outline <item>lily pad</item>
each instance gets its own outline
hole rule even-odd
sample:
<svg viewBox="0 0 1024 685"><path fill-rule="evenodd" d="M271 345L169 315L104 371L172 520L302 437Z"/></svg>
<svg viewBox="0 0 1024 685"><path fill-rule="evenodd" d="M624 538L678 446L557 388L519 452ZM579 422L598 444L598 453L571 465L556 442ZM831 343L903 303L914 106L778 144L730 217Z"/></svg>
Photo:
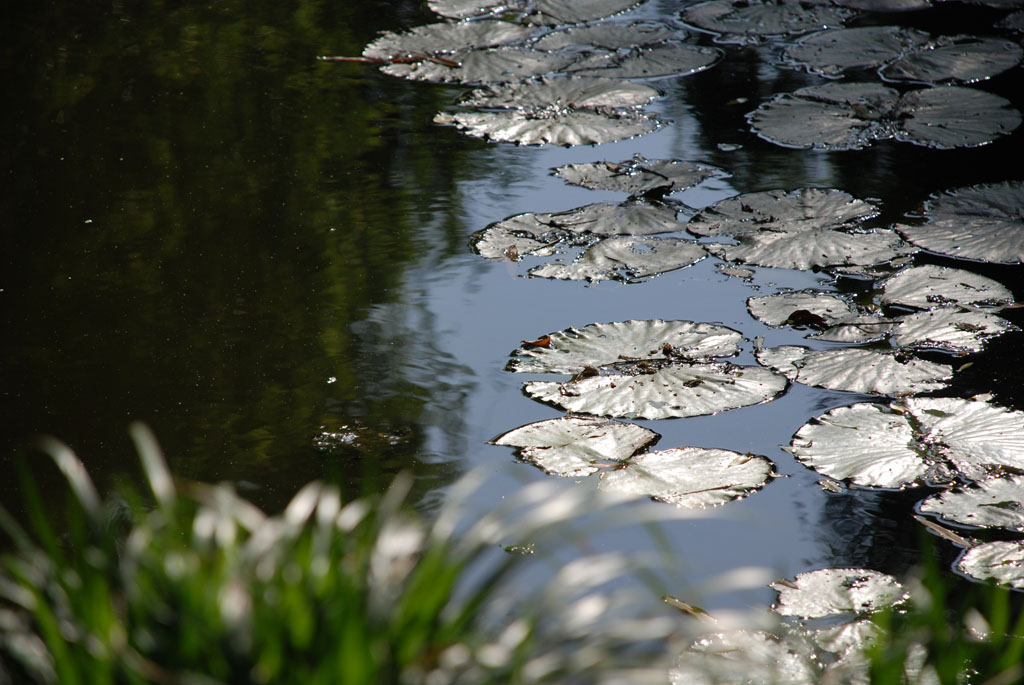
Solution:
<svg viewBox="0 0 1024 685"><path fill-rule="evenodd" d="M944 307L933 310L925 311L899 317L892 331L892 343L901 348L936 348L960 354L976 353L983 350L987 341L1008 332L1020 330L1017 326L996 315L979 311L967 311L954 307Z"/></svg>
<svg viewBox="0 0 1024 685"><path fill-rule="evenodd" d="M780 292L769 296L751 297L747 302L748 310L754 318L770 326L790 325L796 328L806 328L816 331L811 337L831 342L862 343L880 340L887 335L892 325L891 320L875 315L861 313L848 302L840 297L817 291Z"/></svg>
<svg viewBox="0 0 1024 685"><path fill-rule="evenodd" d="M703 210L691 218L686 227L689 232L699 236L729 235L734 237L761 231L799 231L808 229L837 227L866 220L878 215L879 211L876 205L857 199L842 190L806 187L791 191L775 190L748 193L722 200Z"/></svg>
<svg viewBox="0 0 1024 685"><path fill-rule="evenodd" d="M655 88L617 79L579 77L543 78L538 80L503 84L475 90L465 99L460 102L460 106L493 109L571 108L578 109L632 108L646 105L660 94Z"/></svg>
<svg viewBox="0 0 1024 685"><path fill-rule="evenodd" d="M494 439L491 444L518 447L521 458L536 465L549 474L567 477L580 477L596 473L601 467L602 462L625 460L658 440L659 434L634 424L589 417L570 416L550 419L521 426Z"/></svg>
<svg viewBox="0 0 1024 685"><path fill-rule="evenodd" d="M463 50L486 48L519 41L532 33L532 29L511 22L492 20L473 22L437 23L417 27L402 33L386 32L365 47L363 57L374 59L391 59L414 55L447 55Z"/></svg>
<svg viewBox="0 0 1024 685"><path fill-rule="evenodd" d="M506 370L525 373L552 373L575 374L583 372L586 367L598 367L625 361L659 361L671 358L696 360L738 354L738 344L742 337L740 333L724 326L709 323L686 321L636 320L588 325L579 329L571 328L546 335L548 343L542 346L526 343L514 352Z"/></svg>
<svg viewBox="0 0 1024 685"><path fill-rule="evenodd" d="M638 5L641 0L509 0L498 2L491 0L428 0L428 5L432 11L442 16L456 19L510 13L524 14L527 21L541 25L571 24L594 20L614 15Z"/></svg>
<svg viewBox="0 0 1024 685"><path fill-rule="evenodd" d="M1017 11L1008 15L996 24L997 28L1007 29L1019 33L1024 33L1024 11Z"/></svg>
<svg viewBox="0 0 1024 685"><path fill-rule="evenodd" d="M952 366L915 359L902 359L893 352L873 349L834 349L813 351L801 346L784 346L756 350L757 361L783 374L792 381L823 388L859 393L898 396L928 392L945 388L952 375Z"/></svg>
<svg viewBox="0 0 1024 685"><path fill-rule="evenodd" d="M598 53L585 57L566 68L567 73L580 76L623 78L647 78L672 75L680 76L693 74L708 69L722 59L723 55L722 51L715 48L687 45L674 42L651 47L635 47L630 49Z"/></svg>
<svg viewBox="0 0 1024 685"><path fill-rule="evenodd" d="M717 633L701 637L680 653L676 665L668 674L671 685L713 685L719 683L744 683L748 685L766 685L815 683L819 681L820 665L809 644L803 641L781 639L764 631L739 630L730 632Z"/></svg>
<svg viewBox="0 0 1024 685"><path fill-rule="evenodd" d="M931 0L837 0L835 4L848 8L876 12L901 12L914 11L928 8L932 6Z"/></svg>
<svg viewBox="0 0 1024 685"><path fill-rule="evenodd" d="M908 595L903 586L893 577L887 574L867 569L827 568L799 574L791 581L779 582L771 585L779 593L777 603L771 608L781 615L808 618L819 618L851 613L863 615L898 605L906 600Z"/></svg>
<svg viewBox="0 0 1024 685"><path fill-rule="evenodd" d="M972 83L990 78L1019 64L1024 50L1016 43L995 38L965 36L943 37L905 52L896 59L881 68L879 72L883 79L891 81L910 81L934 84L950 82Z"/></svg>
<svg viewBox="0 0 1024 685"><path fill-rule="evenodd" d="M729 176L727 172L712 166L672 159L662 160L649 160L637 155L632 159L619 162L599 162L580 164L570 164L553 169L556 174L568 183L591 189L627 192L633 195L646 194L655 191L662 195L691 188L710 178Z"/></svg>
<svg viewBox="0 0 1024 685"><path fill-rule="evenodd" d="M638 454L603 472L599 485L600 489L620 493L648 497L683 508L694 509L715 506L744 497L764 486L774 474L774 464L766 457L723 450L692 447L683 447L674 449Z"/></svg>
<svg viewBox="0 0 1024 685"><path fill-rule="evenodd" d="M497 47L497 48L466 50L448 55L444 61L426 60L408 63L395 63L382 66L381 71L390 75L411 80L437 83L472 84L485 84L509 82L561 71L573 61L571 56L517 47Z"/></svg>
<svg viewBox="0 0 1024 685"><path fill-rule="evenodd" d="M801 463L829 477L867 486L897 488L917 485L925 481L936 484L953 482L957 478L979 481L1004 468L1024 470L1024 414L982 402L955 398L910 398L899 405L857 404L832 410L801 427L794 436L789 449Z"/></svg>
<svg viewBox="0 0 1024 685"><path fill-rule="evenodd" d="M662 22L642 21L635 21L626 23L606 23L578 26L550 32L533 42L534 48L550 51L579 47L606 49L632 48L638 46L647 46L669 41L679 41L685 39L688 35L686 31L672 27Z"/></svg>
<svg viewBox="0 0 1024 685"><path fill-rule="evenodd" d="M897 58L910 47L927 42L930 37L927 33L895 26L868 26L824 31L804 36L785 49L782 57L788 62L805 67L809 72L829 76L837 76L847 69L877 67Z"/></svg>
<svg viewBox="0 0 1024 685"><path fill-rule="evenodd" d="M467 135L497 142L508 142L526 145L540 145L551 144L569 147L604 143L631 138L652 132L660 126L661 122L652 116L635 113L606 114L587 111L564 111L548 109L525 110L511 110L500 112L468 112L451 115L444 113L435 116L435 123L453 125Z"/></svg>
<svg viewBox="0 0 1024 685"><path fill-rule="evenodd" d="M1016 128L1021 122L1020 113L1004 98L979 90L954 86L916 90L901 95L895 90L876 84L843 82L803 88L776 96L746 116L751 127L761 137L780 145L803 149L842 150L862 149L877 140L892 139L940 149L981 146Z"/></svg>
<svg viewBox="0 0 1024 685"><path fill-rule="evenodd" d="M530 276L569 280L584 280L594 282L605 280L622 280L631 282L651 276L688 266L708 256L703 247L694 243L678 239L653 238L625 236L603 239L585 251L571 264L553 263L534 268L529 272Z"/></svg>
<svg viewBox="0 0 1024 685"><path fill-rule="evenodd" d="M937 515L948 521L985 528L995 527L1024 533L1024 475L1001 475L963 487L939 493L929 497L920 504L920 512Z"/></svg>
<svg viewBox="0 0 1024 685"><path fill-rule="evenodd" d="M757 42L769 36L796 35L826 28L838 26L857 13L851 10L824 4L816 4L794 0L713 0L686 7L682 13L682 19L690 24L717 34L723 42Z"/></svg>
<svg viewBox="0 0 1024 685"><path fill-rule="evenodd" d="M724 260L751 265L802 270L843 265L867 265L885 262L913 252L913 248L902 241L896 232L888 229L858 230L844 230L816 228L801 230L772 231L764 230L740 236L736 245L714 244L705 246L711 254Z"/></svg>
<svg viewBox="0 0 1024 685"><path fill-rule="evenodd" d="M897 230L910 242L924 249L953 257L999 263L1019 264L1024 258L1024 181L1011 181L1000 183L975 185L944 192L925 204L925 214L928 222L921 226L897 225Z"/></svg>
<svg viewBox="0 0 1024 685"><path fill-rule="evenodd" d="M669 363L625 366L619 371L612 369L594 376L581 374L579 378L564 382L549 382L535 381L524 384L524 392L530 397L571 411L599 416L654 419L706 415L772 400L785 390L787 383L784 377L761 367L748 367L721 362L717 363Z"/></svg>
<svg viewBox="0 0 1024 685"><path fill-rule="evenodd" d="M1017 589L1024 589L1024 542L1010 542L998 541L981 544L965 551L956 565L957 569L968 576L982 580L991 581Z"/></svg>
<svg viewBox="0 0 1024 685"><path fill-rule="evenodd" d="M997 308L1013 304L1014 298L1010 290L993 279L961 269L931 265L925 265L907 268L882 281L881 304L927 309L950 305L973 307Z"/></svg>

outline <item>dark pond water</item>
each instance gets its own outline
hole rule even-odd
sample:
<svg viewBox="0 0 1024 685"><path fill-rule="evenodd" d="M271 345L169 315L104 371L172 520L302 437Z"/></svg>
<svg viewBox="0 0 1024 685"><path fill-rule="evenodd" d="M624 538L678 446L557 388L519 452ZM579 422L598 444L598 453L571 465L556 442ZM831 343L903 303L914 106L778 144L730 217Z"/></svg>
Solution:
<svg viewBox="0 0 1024 685"><path fill-rule="evenodd" d="M522 395L521 378L502 369L522 339L593 322L655 318L721 322L748 337L740 363L752 363L750 339L764 335L769 344L806 343L801 333L767 328L748 316L745 299L786 287L861 288L858 281L834 282L819 274L758 268L752 283L720 274L713 258L640 284L584 284L521 278L512 265L484 261L467 247L471 233L515 213L563 210L623 196L568 187L547 171L559 164L644 157L709 162L733 174L686 193L685 201L699 207L741 192L819 184L882 200L885 226L939 189L1021 178L1024 130L977 149L943 152L890 141L859 152L821 153L780 148L750 134L743 116L765 98L821 79L775 66L771 48L728 46L726 61L699 75L652 81L665 95L651 107L674 123L650 135L594 148L520 148L479 142L430 121L463 90L394 80L370 66L317 62L317 54L357 55L379 31L411 28L437 19L417 1L42 3L13 10L1 31L6 90L0 304L3 352L0 373L0 502L19 510L13 461L25 455L44 484L58 481L29 447L35 434L51 433L74 447L104 489L138 469L126 426L137 418L153 427L175 472L190 478L233 481L250 499L273 511L310 479L334 480L350 495L381 487L400 469L417 476L417 497L428 507L461 472L484 465L495 469L479 500L494 501L544 474L485 441L516 426L561 414ZM678 560L679 582L695 582L736 566L765 565L787 575L822 566L863 566L900 574L918 560L918 530L908 516L920 493L822 492L814 475L780 448L808 418L863 397L794 385L780 400L711 417L640 422L663 435L659 447L694 445L764 453L786 476L712 520L667 524L663 530ZM1016 352L1019 334L993 345L958 381L957 394L994 391L1004 404L1024 405ZM891 18L936 33L985 32L1004 12L950 3L939 8ZM982 85L1024 107L1019 67ZM1023 298L1019 267L969 266L1010 286ZM634 15L674 19L683 3L652 1ZM624 536L606 543L628 548L649 542ZM919 263L954 263L924 254Z"/></svg>

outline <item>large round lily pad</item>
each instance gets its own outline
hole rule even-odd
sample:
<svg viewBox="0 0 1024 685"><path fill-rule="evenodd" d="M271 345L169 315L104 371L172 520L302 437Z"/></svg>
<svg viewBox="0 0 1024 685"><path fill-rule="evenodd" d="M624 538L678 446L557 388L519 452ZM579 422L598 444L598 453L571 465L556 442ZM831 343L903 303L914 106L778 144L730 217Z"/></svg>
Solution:
<svg viewBox="0 0 1024 685"><path fill-rule="evenodd" d="M982 544L965 551L956 565L957 569L969 576L982 580L988 580L1017 589L1024 589L1024 542L997 541Z"/></svg>
<svg viewBox="0 0 1024 685"><path fill-rule="evenodd" d="M390 75L417 81L463 84L487 84L514 81L561 71L573 61L573 56L518 47L498 47L485 49L466 50L448 55L445 60L425 60L408 63L404 62L383 65L380 70Z"/></svg>
<svg viewBox="0 0 1024 685"><path fill-rule="evenodd" d="M655 117L631 112L614 114L585 111L564 111L552 109L525 110L509 110L502 112L462 112L452 115L444 113L435 116L435 123L453 125L465 134L495 142L509 142L524 145L542 145L549 144L569 147L605 143L640 136L656 130L661 124Z"/></svg>
<svg viewBox="0 0 1024 685"><path fill-rule="evenodd" d="M549 474L567 477L582 477L599 471L605 463L623 461L655 442L660 436L654 432L634 424L589 417L570 416L550 419L521 426L494 439L492 444L517 447L521 458L539 467Z"/></svg>
<svg viewBox="0 0 1024 685"><path fill-rule="evenodd" d="M486 20L474 22L439 23L420 26L403 33L386 32L364 48L362 56L373 59L391 59L414 55L447 55L464 50L493 47L522 40L532 32L530 28L506 21Z"/></svg>
<svg viewBox="0 0 1024 685"><path fill-rule="evenodd" d="M989 262L1015 264L1024 260L1024 181L1009 181L1004 183L982 184L951 190L932 198L926 205L925 216L928 222L921 226L897 225L897 230L910 242L927 250L954 257Z"/></svg>
<svg viewBox="0 0 1024 685"><path fill-rule="evenodd" d="M893 352L874 349L834 349L813 351L800 345L758 349L756 355L758 362L783 374L792 381L823 388L869 394L898 396L922 393L941 389L947 386L946 381L952 377L952 366L916 359L902 359Z"/></svg>
<svg viewBox="0 0 1024 685"><path fill-rule="evenodd" d="M976 353L983 350L987 341L1008 332L1020 330L1013 323L991 313L979 311L966 311L956 307L943 307L899 317L892 329L892 341L897 347L918 349L929 348L940 349L960 354Z"/></svg>
<svg viewBox="0 0 1024 685"><path fill-rule="evenodd" d="M945 491L929 497L920 504L920 512L936 515L952 522L986 528L996 527L1024 533L1024 475L1000 475L963 487Z"/></svg>
<svg viewBox="0 0 1024 685"><path fill-rule="evenodd" d="M858 230L845 230L821 228L811 228L803 230L781 231L763 230L740 236L738 244L708 244L707 249L711 254L724 260L759 266L804 270L834 266L867 265L883 263L913 252L913 248L902 241L896 232L888 229Z"/></svg>
<svg viewBox="0 0 1024 685"><path fill-rule="evenodd" d="M637 155L632 159L619 162L600 162L565 165L554 169L554 173L568 183L591 189L627 192L634 195L656 192L662 195L691 188L710 178L728 176L727 172L712 166L672 159L662 160L649 160Z"/></svg>
<svg viewBox="0 0 1024 685"><path fill-rule="evenodd" d="M844 8L796 0L711 0L684 8L681 17L688 23L720 35L720 40L728 42L756 42L771 36L794 35L840 25L857 13Z"/></svg>
<svg viewBox="0 0 1024 685"><path fill-rule="evenodd" d="M669 41L682 41L689 35L686 31L661 22L645 21L633 21L625 23L604 23L577 26L549 32L532 43L534 48L551 51L569 48L591 48L611 50L653 45Z"/></svg>
<svg viewBox="0 0 1024 685"><path fill-rule="evenodd" d="M942 149L982 146L1018 127L1021 121L1021 114L1005 99L984 91L954 86L914 90L901 95L896 90L872 83L847 83L843 82L802 88L790 93L779 94L746 116L753 130L765 139L783 146L805 149L840 150L862 149L877 140L892 139Z"/></svg>
<svg viewBox="0 0 1024 685"><path fill-rule="evenodd" d="M797 231L815 228L837 227L862 221L876 216L879 212L876 206L837 189L806 187L790 191L776 190L753 192L721 200L693 216L685 228L697 236L739 236L765 230L780 231Z"/></svg>
<svg viewBox="0 0 1024 685"><path fill-rule="evenodd" d="M884 305L896 305L924 310L943 306L954 305L973 307L997 308L1013 304L1014 298L1010 290L993 279L961 269L931 265L922 265L904 269L883 281L880 302Z"/></svg>
<svg viewBox="0 0 1024 685"><path fill-rule="evenodd" d="M955 479L980 480L1003 468L1024 470L1024 414L982 402L955 398L910 398L899 405L857 404L833 410L807 423L794 436L789 450L805 465L829 477L867 486L894 488L917 485L925 481L938 484L951 482Z"/></svg>
<svg viewBox="0 0 1024 685"><path fill-rule="evenodd" d="M524 384L524 392L532 398L575 412L601 416L654 419L707 415L772 400L786 389L787 383L785 377L760 367L749 367L720 362L716 363L669 363L628 366L620 372L610 368L597 375L582 375L576 379L564 382L549 382L535 381Z"/></svg>
<svg viewBox="0 0 1024 685"><path fill-rule="evenodd" d="M559 107L577 109L632 108L647 104L659 95L657 90L648 86L618 79L581 77L563 77L499 84L475 90L460 102L460 106L490 109L520 109Z"/></svg>
<svg viewBox="0 0 1024 685"><path fill-rule="evenodd" d="M506 0L499 2L492 0L428 0L429 8L441 16L459 19L508 13L510 12L524 14L527 21L542 25L573 24L607 17L622 12L639 4L641 0Z"/></svg>
<svg viewBox="0 0 1024 685"><path fill-rule="evenodd" d="M804 36L785 49L783 56L788 62L805 67L810 72L830 76L837 76L847 69L875 67L880 66L896 58L908 48L927 42L929 35L924 32L893 26L868 26L824 31Z"/></svg>
<svg viewBox="0 0 1024 685"><path fill-rule="evenodd" d="M782 292L767 296L750 297L747 302L748 311L756 319L770 326L788 325L800 329L809 329L815 332L810 337L831 342L862 343L881 340L889 333L891 320L882 318L878 315L862 313L846 300L836 295L815 291Z"/></svg>
<svg viewBox="0 0 1024 685"><path fill-rule="evenodd" d="M972 83L990 78L1019 64L1024 50L1016 43L995 38L964 36L945 36L906 51L880 69L879 73L884 79L892 81L912 81L934 84L950 82Z"/></svg>
<svg viewBox="0 0 1024 685"><path fill-rule="evenodd" d="M567 264L556 262L536 267L529 272L529 276L568 280L582 280L593 282L608 280L620 280L632 282L662 273L691 265L708 255L701 245L678 239L623 236L601 240L583 252L574 262Z"/></svg>
<svg viewBox="0 0 1024 685"><path fill-rule="evenodd" d="M820 618L850 613L861 615L875 612L902 603L908 596L902 585L893 576L868 569L828 568L798 574L793 580L774 583L772 587L778 591L778 602L771 608L781 615L808 618Z"/></svg>
<svg viewBox="0 0 1024 685"><path fill-rule="evenodd" d="M599 367L625 361L660 361L668 359L704 359L735 355L738 351L738 344L742 337L738 331L716 324L687 321L665 321L656 319L593 324L578 329L572 328L547 334L541 338L545 343L528 342L513 352L506 369L517 372L579 374L587 367Z"/></svg>
<svg viewBox="0 0 1024 685"><path fill-rule="evenodd" d="M673 75L681 76L693 74L708 69L722 59L723 53L715 48L688 45L675 42L660 45L597 53L583 58L567 67L566 72L572 75L619 78L645 78Z"/></svg>
<svg viewBox="0 0 1024 685"><path fill-rule="evenodd" d="M787 640L763 631L737 630L729 632L717 633L699 638L679 654L676 665L669 673L670 685L713 685L739 683L750 685L776 685L780 683L802 684L819 682L821 664L805 641Z"/></svg>

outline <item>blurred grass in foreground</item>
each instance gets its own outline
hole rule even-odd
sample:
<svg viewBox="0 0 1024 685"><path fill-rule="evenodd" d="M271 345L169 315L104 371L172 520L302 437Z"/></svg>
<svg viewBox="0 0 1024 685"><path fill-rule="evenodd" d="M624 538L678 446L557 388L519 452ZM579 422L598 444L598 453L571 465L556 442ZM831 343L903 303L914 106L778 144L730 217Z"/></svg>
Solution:
<svg viewBox="0 0 1024 685"><path fill-rule="evenodd" d="M427 525L403 502L410 482L400 477L382 497L342 502L336 489L313 482L300 490L280 516L268 516L226 487L174 482L148 428L131 426L151 491L145 495L125 490L117 506L102 501L78 458L55 439L44 443L74 492L65 521L52 525L29 478L25 478L31 533L0 508L0 527L12 538L14 549L0 564L0 682L119 683L425 683L663 681L672 654L665 641L679 629L677 616L636 616L639 590L607 587L638 568L636 562L619 555L588 555L552 566L554 578L523 588L529 557L504 551L500 545L524 543L543 549L568 547L582 515L610 513L609 503L593 505L592 494L557 493L547 482L528 485L486 515L467 522L459 504L477 487L471 477L455 487L436 519ZM604 526L649 520L655 514L617 509Z"/></svg>

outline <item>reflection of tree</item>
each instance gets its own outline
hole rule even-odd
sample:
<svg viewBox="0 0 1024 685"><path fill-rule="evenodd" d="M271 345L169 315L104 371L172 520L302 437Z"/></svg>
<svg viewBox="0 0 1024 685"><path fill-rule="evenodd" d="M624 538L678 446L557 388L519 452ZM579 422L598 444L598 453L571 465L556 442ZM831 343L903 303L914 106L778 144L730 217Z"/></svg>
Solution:
<svg viewBox="0 0 1024 685"><path fill-rule="evenodd" d="M12 136L5 150L3 273L3 422L0 445L5 454L35 432L54 433L72 444L96 473L134 463L125 430L130 417L150 421L179 474L206 479L246 479L265 485L262 505L284 502L301 482L324 475L324 460L311 443L318 426L356 416L370 428L420 436L436 387L398 367L385 377L367 379L359 359L373 352L349 328L369 310L402 300L403 269L422 258L427 242L442 245L440 257L466 249L457 210L436 202L465 174L460 159L479 144L452 136L450 145L438 146L431 118L449 96L444 90L385 79L367 67L317 63L315 54L358 54L376 30L423 23L419 2L386 3L387 14L370 2L243 3L231 0L215 3L113 4L105 15L75 3L42 3L11 10L2 54L12 68L5 128ZM407 331L387 341L399 356L408 348ZM371 458L359 468L376 469Z"/></svg>

